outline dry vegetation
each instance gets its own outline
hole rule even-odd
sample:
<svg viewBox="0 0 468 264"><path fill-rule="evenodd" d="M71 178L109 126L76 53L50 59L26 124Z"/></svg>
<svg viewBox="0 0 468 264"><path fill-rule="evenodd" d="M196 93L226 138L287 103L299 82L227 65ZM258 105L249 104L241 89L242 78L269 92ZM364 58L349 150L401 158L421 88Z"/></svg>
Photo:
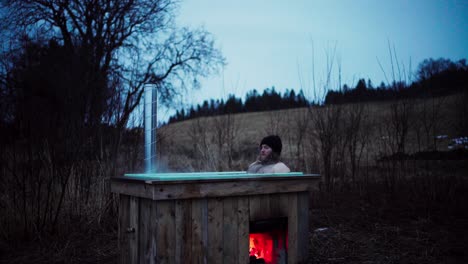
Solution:
<svg viewBox="0 0 468 264"><path fill-rule="evenodd" d="M398 144L404 144L404 153L413 153L434 148L438 150L446 150L451 138L459 134L456 127L460 121L457 117L457 102L463 100L459 95L432 99L414 99L405 101L339 105L324 107L301 108L268 112L261 112L238 114L228 116L206 117L175 123L161 128L157 133L160 139L158 147L164 167L171 170L182 171L200 171L217 169L197 164L196 155L214 159L210 163L221 163L221 169L245 170L248 165L255 157L258 143L266 134L279 134L283 140L283 158L294 170L315 173L322 169L313 161L319 157L321 144L320 133L329 132L329 137L336 137L333 144L342 151L350 151L347 145L353 139L361 146L354 146L358 153L362 147L361 159L367 157L365 165L375 165L375 160L398 151ZM223 155L220 159L218 150L221 144L225 147L232 144L236 158L233 166L228 168L225 163L227 158ZM228 134L227 130L235 130L234 137L229 141L217 140L219 134ZM403 104L409 107L407 116L399 116ZM436 105L434 116L423 118L422 113L432 114L433 105ZM401 135L401 122L407 125L406 135ZM436 135L448 135L447 139L433 140ZM336 118L336 125L329 121ZM221 124L219 120L230 119ZM428 129L424 128L423 121L427 124Z"/></svg>
<svg viewBox="0 0 468 264"><path fill-rule="evenodd" d="M409 154L432 150L446 151L452 137L460 136L465 118L464 97L458 95L434 99L362 104L355 104L230 115L190 120L165 126L159 130L160 170L187 171L210 171L243 170L255 159L258 141L267 134L279 134L283 140L283 160L295 171L322 174L323 179L319 189L312 197L311 238L310 263L467 263L468 217L465 207L468 201L468 167L465 156L457 160L414 159ZM81 161L73 164L65 178L55 171L56 178L46 177L51 167L22 167L25 163L2 166L2 189L7 191L1 194L0 263L115 263L118 255L117 236L117 217L115 199L108 191L109 177L116 173L142 171L142 134L137 129L133 135L135 140L121 143L127 151L119 156L118 163ZM53 182L53 186L66 186L66 189L51 189L54 198L40 196L36 205L42 202L43 207L34 206L34 201L42 192L33 193ZM10 158L22 152L14 148L2 152L3 158ZM47 161L49 154L44 150L37 160ZM44 228L45 232L36 232L29 228ZM447 135L447 138L433 139L438 135ZM69 181L67 185L59 185L64 180ZM9 191L7 186L17 186Z"/></svg>
<svg viewBox="0 0 468 264"><path fill-rule="evenodd" d="M311 243L310 263L466 263L468 257L465 252L468 244L468 216L464 206L468 201L468 169L466 152L456 160L445 160L430 155L423 159L415 159L417 153L447 153L452 143L451 139L461 135L460 124L466 122L461 116L464 97L458 95L446 97L406 100L378 103L340 105L232 115L229 120L236 133L230 142L216 140L217 135L223 134L227 126L218 126L215 118L204 118L172 124L161 129L160 153L166 167L180 171L217 170L244 170L255 158L257 145L261 138L268 134L279 134L283 139L283 160L295 171L322 174L323 179L320 191L315 194L312 202ZM230 167L226 151L229 147L233 153Z"/></svg>

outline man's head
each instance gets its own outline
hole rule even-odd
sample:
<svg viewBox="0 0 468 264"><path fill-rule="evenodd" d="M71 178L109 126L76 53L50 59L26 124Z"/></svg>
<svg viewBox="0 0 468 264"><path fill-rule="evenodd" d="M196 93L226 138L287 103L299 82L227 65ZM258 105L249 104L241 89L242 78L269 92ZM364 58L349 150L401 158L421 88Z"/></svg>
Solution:
<svg viewBox="0 0 468 264"><path fill-rule="evenodd" d="M271 135L262 139L260 146L259 160L262 162L273 161L278 161L280 155L282 150L282 143L280 137L275 135Z"/></svg>

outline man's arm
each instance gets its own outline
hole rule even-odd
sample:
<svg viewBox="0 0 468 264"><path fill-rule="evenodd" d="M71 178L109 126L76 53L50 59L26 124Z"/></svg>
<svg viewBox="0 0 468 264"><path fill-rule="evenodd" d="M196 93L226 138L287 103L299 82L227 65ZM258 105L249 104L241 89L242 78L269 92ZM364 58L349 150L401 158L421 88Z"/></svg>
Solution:
<svg viewBox="0 0 468 264"><path fill-rule="evenodd" d="M258 169L257 167L258 161L256 161L249 165L248 170L247 168L247 173L256 173Z"/></svg>

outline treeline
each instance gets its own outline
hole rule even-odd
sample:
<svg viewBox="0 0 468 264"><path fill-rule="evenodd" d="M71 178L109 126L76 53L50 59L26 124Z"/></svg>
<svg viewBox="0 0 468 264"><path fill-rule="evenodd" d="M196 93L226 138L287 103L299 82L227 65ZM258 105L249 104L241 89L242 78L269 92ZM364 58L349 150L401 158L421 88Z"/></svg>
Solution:
<svg viewBox="0 0 468 264"><path fill-rule="evenodd" d="M328 91L323 102L325 105L330 104L338 104L359 102L393 100L401 98L410 98L434 96L442 96L463 91L468 89L468 67L466 63L466 59L462 59L456 62L444 58L434 59L430 58L425 60L420 63L413 77L409 78L393 77L397 79L387 83L381 82L378 86L374 86L371 80L360 79L354 87L344 84L339 91L332 90ZM181 121L199 117L247 112L266 111L304 107L312 104L305 97L301 89L297 95L294 89L288 90L282 95L273 88L266 89L261 95L256 89L247 92L244 103L240 98L230 95L227 100L206 100L201 104L185 109L177 110L175 115L169 118L168 123ZM403 79L416 79L410 84Z"/></svg>
<svg viewBox="0 0 468 264"><path fill-rule="evenodd" d="M387 85L382 82L379 86L374 87L371 80L366 81L361 78L353 89L345 84L340 91L329 91L326 96L324 103L329 104L351 103L355 102L372 101L393 100L397 98L411 98L433 96L441 96L459 92L468 89L468 69L465 58L456 62L452 62L451 60L442 58L435 60L431 58L425 60L419 64L415 77L415 81L408 85L404 80L394 81Z"/></svg>
<svg viewBox="0 0 468 264"><path fill-rule="evenodd" d="M304 107L310 105L309 101L306 99L302 90L297 93L293 90L286 90L283 95L277 92L274 87L268 88L261 94L255 89L247 92L244 103L241 98L239 98L231 94L225 102L223 99L219 100L206 100L201 104L191 107L187 110L183 109L177 110L175 115L169 118L169 123L181 121L199 117L238 113L247 112L266 111Z"/></svg>

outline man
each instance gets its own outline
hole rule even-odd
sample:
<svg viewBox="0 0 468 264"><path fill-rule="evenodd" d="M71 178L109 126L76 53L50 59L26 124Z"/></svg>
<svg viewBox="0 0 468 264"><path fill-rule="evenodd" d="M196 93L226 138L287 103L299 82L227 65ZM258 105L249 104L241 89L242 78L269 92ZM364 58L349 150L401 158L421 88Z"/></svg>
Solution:
<svg viewBox="0 0 468 264"><path fill-rule="evenodd" d="M287 173L291 170L283 163L279 161L280 154L282 149L282 143L280 137L275 135L271 135L262 139L260 146L260 150L259 155L256 161L249 166L247 173Z"/></svg>

